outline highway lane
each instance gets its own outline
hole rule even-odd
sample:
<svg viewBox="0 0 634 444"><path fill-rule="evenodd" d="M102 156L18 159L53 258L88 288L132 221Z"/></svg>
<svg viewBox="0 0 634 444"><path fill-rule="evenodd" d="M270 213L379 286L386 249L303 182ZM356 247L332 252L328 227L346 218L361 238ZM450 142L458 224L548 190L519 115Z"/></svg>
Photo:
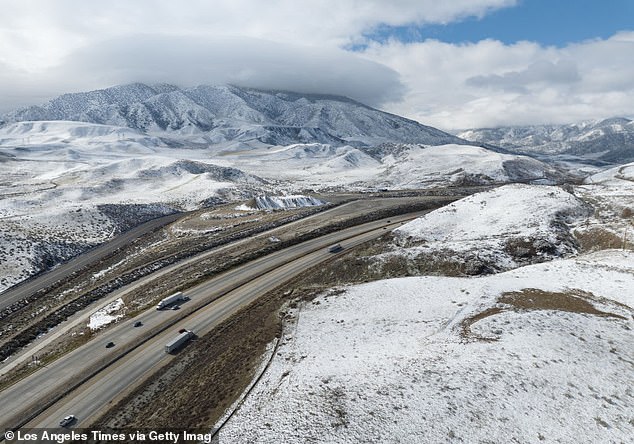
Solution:
<svg viewBox="0 0 634 444"><path fill-rule="evenodd" d="M70 318L64 323L55 327L44 336L38 339L24 349L0 364L0 375L28 360L42 349L56 340L72 328L81 324L86 324L90 316L95 310L95 306L90 306ZM209 250L160 269L136 281L116 290L108 297L99 301L99 306L104 306L148 283L164 275L223 251L251 241L253 237L248 237ZM342 209L354 205L356 200L284 225L284 229L292 229L294 225L304 224L314 218L319 218L330 213L339 213ZM256 237L266 237L281 227L275 227L254 236Z"/></svg>
<svg viewBox="0 0 634 444"><path fill-rule="evenodd" d="M203 336L231 315L282 283L295 277L308 269L334 256L325 248L321 248L247 282L235 290L231 291L161 334L144 344L68 396L57 403L24 427L31 428L55 427L60 419L67 414L74 414L79 417L76 426L87 425L105 411L113 403L127 394L143 376L151 373L175 358L162 350L166 342L175 336L179 328L188 328ZM375 238L386 232L380 228L359 235L341 243L346 250ZM210 283L206 283L196 290L203 293L212 290ZM400 223L389 224L390 229L399 225Z"/></svg>
<svg viewBox="0 0 634 444"><path fill-rule="evenodd" d="M138 336L146 329L151 330L180 316L179 311L160 311L150 310L134 319L143 321L144 326L139 328L132 327L132 321L125 322L107 331L97 339L88 343L0 393L0 420L5 422L4 426L13 426L20 423L24 416L24 408L50 398L59 388L70 389L79 376L89 368L97 365L103 360L111 360L119 348L139 340ZM386 221L377 221L328 235L290 247L231 270L185 292L193 299L182 306L184 312L189 304L202 303L206 300L214 299L238 286L253 281L255 277L271 271L283 264L363 231L382 228ZM128 356L137 357L131 363L147 362L156 365L143 354L151 344L158 344L157 350L161 352L164 343L176 334L177 328L170 328L119 361L101 374L108 374L110 370L124 364ZM58 419L54 414L48 415L41 415L46 423L53 426L57 424ZM199 332L205 330L200 320L192 325L187 321L185 326ZM113 341L117 346L113 349L105 349L105 342ZM277 285L285 280L284 275L276 276L273 282ZM416 216L392 217L393 222L409 219ZM96 401L96 405L108 399L111 393ZM160 353L156 358L169 359L168 355ZM322 260L330 256L322 251ZM84 390L93 384L83 385L80 390ZM127 369L125 374L134 374L131 369ZM378 231L373 235L378 236L383 231Z"/></svg>
<svg viewBox="0 0 634 444"><path fill-rule="evenodd" d="M135 239L145 234L175 221L184 216L184 213L177 213L148 221L130 230L120 234L111 240L88 251L50 270L16 285L8 289L0 294L0 310L1 310L20 300L28 297L40 290L48 287L56 282L66 278L90 264L99 261L110 254L117 249L127 245Z"/></svg>

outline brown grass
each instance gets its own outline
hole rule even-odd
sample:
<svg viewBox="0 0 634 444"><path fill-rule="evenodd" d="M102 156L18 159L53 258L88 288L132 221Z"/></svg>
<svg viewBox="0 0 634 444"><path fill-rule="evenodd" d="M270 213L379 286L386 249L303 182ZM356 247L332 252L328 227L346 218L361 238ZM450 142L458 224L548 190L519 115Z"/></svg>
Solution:
<svg viewBox="0 0 634 444"><path fill-rule="evenodd" d="M583 252L603 250L606 249L611 249L622 248L623 241L621 237L610 231L600 228L592 228L582 231L578 230L573 233L580 245ZM629 241L627 246L632 247Z"/></svg>
<svg viewBox="0 0 634 444"><path fill-rule="evenodd" d="M516 311L539 310L553 310L577 313L591 314L592 315L625 319L624 317L613 313L606 312L596 309L590 301L597 299L592 293L579 290L571 290L567 292L548 292L538 289L528 288L520 291L504 293L498 300L501 303L509 305Z"/></svg>
<svg viewBox="0 0 634 444"><path fill-rule="evenodd" d="M598 310L591 302L599 300L592 293L579 290L572 290L565 292L550 292L533 288L527 288L519 291L503 293L496 302L502 304L487 309L463 320L460 325L460 336L467 340L494 341L496 338L483 337L472 332L471 327L480 320L507 311L522 312L540 310L560 311L623 319L627 318L614 313ZM630 308L621 304L613 304L623 308Z"/></svg>

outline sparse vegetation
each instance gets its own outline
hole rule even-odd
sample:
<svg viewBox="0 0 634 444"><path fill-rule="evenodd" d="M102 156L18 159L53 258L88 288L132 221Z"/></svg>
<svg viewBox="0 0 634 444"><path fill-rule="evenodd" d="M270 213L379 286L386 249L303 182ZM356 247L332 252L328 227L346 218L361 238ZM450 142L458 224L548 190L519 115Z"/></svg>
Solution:
<svg viewBox="0 0 634 444"><path fill-rule="evenodd" d="M528 288L520 291L503 293L497 300L497 305L464 319L460 325L461 335L464 339L490 341L495 340L495 338L482 337L472 332L471 327L480 320L510 310L520 312L538 310L545 310L560 311L621 319L627 319L621 315L596 309L593 303L599 302L598 298L589 292L578 290L571 290L567 292L550 292L534 288ZM626 308L634 314L634 310L621 306L621 308Z"/></svg>

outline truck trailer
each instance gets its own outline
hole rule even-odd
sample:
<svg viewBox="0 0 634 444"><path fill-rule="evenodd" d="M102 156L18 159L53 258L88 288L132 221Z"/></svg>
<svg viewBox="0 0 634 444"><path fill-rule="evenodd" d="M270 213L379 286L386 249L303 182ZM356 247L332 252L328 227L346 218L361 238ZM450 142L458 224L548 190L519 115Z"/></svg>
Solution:
<svg viewBox="0 0 634 444"><path fill-rule="evenodd" d="M184 331L165 345L165 352L169 354L177 350L181 347L192 338L193 338L194 334L192 331Z"/></svg>
<svg viewBox="0 0 634 444"><path fill-rule="evenodd" d="M179 301L183 300L183 301L188 299L188 298L184 296L182 292L177 292L163 299L157 304L156 308L157 310L161 310L166 307Z"/></svg>

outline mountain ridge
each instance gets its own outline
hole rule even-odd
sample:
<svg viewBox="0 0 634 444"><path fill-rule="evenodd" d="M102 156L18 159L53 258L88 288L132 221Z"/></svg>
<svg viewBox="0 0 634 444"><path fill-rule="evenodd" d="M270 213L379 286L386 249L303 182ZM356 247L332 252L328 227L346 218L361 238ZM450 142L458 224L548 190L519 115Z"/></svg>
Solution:
<svg viewBox="0 0 634 444"><path fill-rule="evenodd" d="M464 138L475 143L496 145L511 152L532 155L569 155L582 157L608 163L625 163L634 161L634 121L623 117L612 117L612 118L560 125L536 125L470 129L457 133L458 137Z"/></svg>
<svg viewBox="0 0 634 444"><path fill-rule="evenodd" d="M286 145L292 143L329 143L337 145L347 144L355 147L372 146L386 142L419 143L430 145L454 144L468 144L464 140L435 128L399 116L375 109L346 97L326 94L307 94L276 90L261 90L230 85L219 86L205 85L183 88L168 84L148 85L141 83L132 83L94 91L64 94L43 104L22 108L4 115L2 119L5 123L58 120L84 122L128 127L151 134L183 139L205 145L245 143L250 146L267 145Z"/></svg>

